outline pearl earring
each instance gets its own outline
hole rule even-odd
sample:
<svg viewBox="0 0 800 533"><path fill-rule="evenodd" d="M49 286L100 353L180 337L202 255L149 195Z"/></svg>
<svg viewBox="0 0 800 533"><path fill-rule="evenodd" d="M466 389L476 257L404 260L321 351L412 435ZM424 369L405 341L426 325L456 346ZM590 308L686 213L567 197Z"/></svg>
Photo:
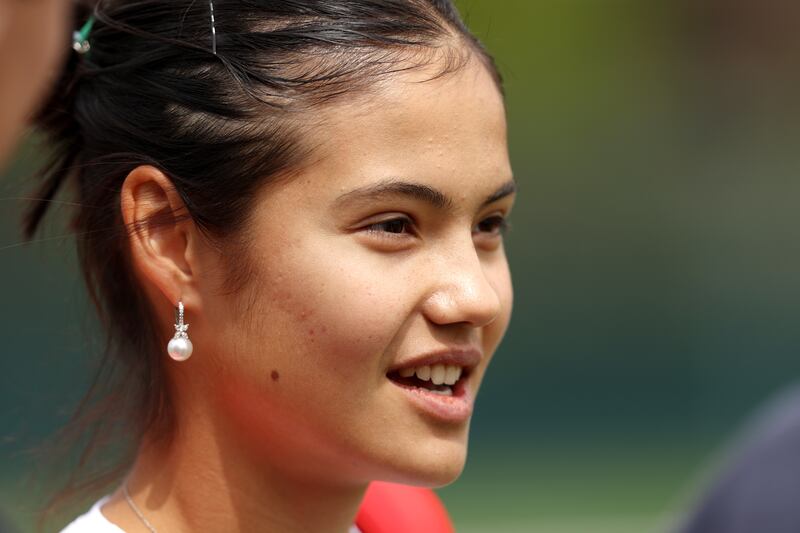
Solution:
<svg viewBox="0 0 800 533"><path fill-rule="evenodd" d="M175 334L168 344L167 351L171 358L177 361L185 361L191 356L193 349L192 343L189 339L187 332L189 325L184 323L184 305L180 300L176 312Z"/></svg>

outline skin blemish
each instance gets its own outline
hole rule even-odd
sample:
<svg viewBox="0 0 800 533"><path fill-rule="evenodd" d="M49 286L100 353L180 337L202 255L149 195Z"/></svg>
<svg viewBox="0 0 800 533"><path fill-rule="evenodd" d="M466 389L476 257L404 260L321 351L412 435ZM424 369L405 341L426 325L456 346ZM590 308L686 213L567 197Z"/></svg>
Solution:
<svg viewBox="0 0 800 533"><path fill-rule="evenodd" d="M275 382L279 381L280 377L280 376L277 370L272 370L271 373L271 379Z"/></svg>

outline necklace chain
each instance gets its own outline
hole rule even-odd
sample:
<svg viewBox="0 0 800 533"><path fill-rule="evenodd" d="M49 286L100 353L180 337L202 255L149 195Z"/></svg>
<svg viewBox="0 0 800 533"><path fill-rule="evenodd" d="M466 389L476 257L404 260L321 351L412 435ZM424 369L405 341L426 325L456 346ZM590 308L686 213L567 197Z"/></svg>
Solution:
<svg viewBox="0 0 800 533"><path fill-rule="evenodd" d="M123 484L123 490L124 496L129 506L148 529L152 533L157 533L157 531L152 524L148 521L144 515L138 507L133 501L128 491L127 482L126 480Z"/></svg>
<svg viewBox="0 0 800 533"><path fill-rule="evenodd" d="M129 493L126 480L123 484L123 493L126 500L129 506L146 527L148 528L151 533L157 533L156 529L146 518L142 512L134 502L131 497ZM354 525L350 530L350 532L357 531L355 532L361 531Z"/></svg>

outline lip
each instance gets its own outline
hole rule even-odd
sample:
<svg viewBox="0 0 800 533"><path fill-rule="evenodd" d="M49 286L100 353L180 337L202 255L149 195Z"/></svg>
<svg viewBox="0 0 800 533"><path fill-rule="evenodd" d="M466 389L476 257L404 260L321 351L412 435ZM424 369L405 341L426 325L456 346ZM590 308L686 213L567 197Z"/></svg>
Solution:
<svg viewBox="0 0 800 533"><path fill-rule="evenodd" d="M439 395L421 388L408 386L389 380L395 386L403 392L410 402L418 409L430 417L446 423L465 423L471 416L473 409L474 397L470 385L470 377L458 381L453 388L453 396L447 396Z"/></svg>
<svg viewBox="0 0 800 533"><path fill-rule="evenodd" d="M441 422L450 423L465 423L472 415L474 400L474 394L471 386L473 371L483 359L482 351L472 346L451 347L402 360L391 367L386 374L390 382L401 390L412 405L426 415ZM443 396L418 387L409 386L390 379L389 375L403 368L438 365L457 365L463 368L466 375L459 380L453 387L453 396Z"/></svg>

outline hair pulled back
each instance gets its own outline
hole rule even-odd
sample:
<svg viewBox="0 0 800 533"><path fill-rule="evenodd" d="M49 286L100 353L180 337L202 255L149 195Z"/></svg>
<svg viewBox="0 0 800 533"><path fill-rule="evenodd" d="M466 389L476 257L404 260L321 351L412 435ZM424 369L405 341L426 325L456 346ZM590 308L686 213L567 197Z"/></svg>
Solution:
<svg viewBox="0 0 800 533"><path fill-rule="evenodd" d="M106 0L92 7L76 7L76 28L92 13L96 20L89 38L91 49L86 55L72 54L57 85L37 120L52 147L36 202L23 221L27 237L34 235L54 195L68 182L77 198L73 221L82 273L107 335L106 348L93 384L68 427L80 443L82 475L73 474L61 496L102 489L120 476L144 433L169 438L173 425L163 351L149 303L134 276L128 252L128 232L120 216L119 195L124 178L137 166L149 163L167 174L186 207L187 216L214 241L232 240L245 223L255 191L289 173L314 149L303 144L303 132L314 126L312 109L353 93L367 94L379 81L402 70L441 63L440 76L458 69L472 56L482 61L501 86L491 58L465 27L450 0L215 0L216 55L213 50L209 2L193 0ZM90 471L86 465L114 442L114 435L131 446L118 462Z"/></svg>

